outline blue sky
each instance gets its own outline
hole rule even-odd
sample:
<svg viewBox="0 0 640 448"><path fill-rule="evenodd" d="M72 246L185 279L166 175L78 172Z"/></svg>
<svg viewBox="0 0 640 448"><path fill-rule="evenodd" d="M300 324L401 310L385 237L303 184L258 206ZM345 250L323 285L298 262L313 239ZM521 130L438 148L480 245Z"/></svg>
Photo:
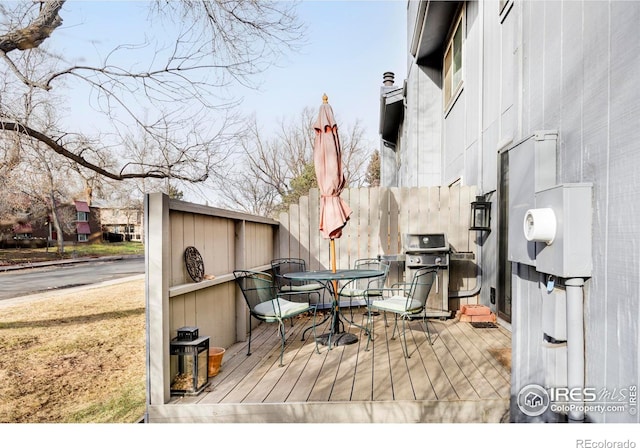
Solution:
<svg viewBox="0 0 640 448"><path fill-rule="evenodd" d="M307 28L307 44L298 52L289 54L257 78L261 83L259 91L240 88L233 92L243 98L242 111L247 114L255 114L261 127L267 129L279 120L297 116L306 106L315 108L321 104L322 94L326 93L337 117L339 126L352 124L358 119L367 131L366 136L377 148L379 109L379 96L383 72L390 71L396 72L396 84L400 85L406 74L406 0L350 1L327 0L321 1L303 1L298 8L299 17ZM106 49L124 41L141 42L146 30L140 27L145 14L145 1L88 1L70 0L63 9L63 26L54 33L55 49L70 57L74 54L78 55L76 61L83 62L84 56L98 53L104 56ZM95 40L87 30L92 29L101 40ZM86 126L99 126L99 123L85 123Z"/></svg>
<svg viewBox="0 0 640 448"><path fill-rule="evenodd" d="M396 75L396 84L400 86L406 74L406 0L380 1L304 1L300 7L299 16L308 26L308 44L300 53L291 55L281 68L273 68L264 74L264 83L259 94L247 94L244 106L249 110L255 110L260 124L266 122L270 116L283 117L302 110L305 106L316 107L321 104L322 94L326 93L337 117L339 126L341 122L352 123L359 119L368 132L369 138L378 139L379 96L383 72L392 70Z"/></svg>

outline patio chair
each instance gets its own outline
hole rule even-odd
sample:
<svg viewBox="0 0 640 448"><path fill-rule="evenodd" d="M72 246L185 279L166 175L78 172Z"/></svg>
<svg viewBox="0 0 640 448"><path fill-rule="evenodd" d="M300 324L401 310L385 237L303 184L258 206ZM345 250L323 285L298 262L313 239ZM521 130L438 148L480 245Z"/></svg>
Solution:
<svg viewBox="0 0 640 448"><path fill-rule="evenodd" d="M310 294L316 294L318 298L317 303L321 303L321 294L327 285L317 282L313 282L293 281L284 277L285 274L293 272L302 272L306 271L306 264L303 258L279 258L271 261L272 272L275 278L277 290L279 295L306 295L310 302Z"/></svg>
<svg viewBox="0 0 640 448"><path fill-rule="evenodd" d="M283 298L278 295L271 275L267 273L245 270L234 270L235 280L242 292L250 312L250 316L267 323L278 323L278 328L281 339L280 366L282 366L286 338L284 320L309 312L313 314L313 322L312 327L317 351L319 354L315 330L316 306L302 302L293 302ZM249 325L249 338L247 356L251 356L251 338L252 334L251 325Z"/></svg>
<svg viewBox="0 0 640 448"><path fill-rule="evenodd" d="M354 299L362 299L368 308L371 300L380 298L389 273L390 266L389 262L380 260L376 258L357 259L354 264L354 269L367 270L378 270L384 272L382 276L373 278L357 279L352 280L342 286L339 292L340 298L344 297L349 299L349 306L351 309ZM352 319L353 321L353 314L351 314Z"/></svg>
<svg viewBox="0 0 640 448"><path fill-rule="evenodd" d="M391 339L395 339L395 335L398 325L398 316L402 321L402 335L404 342L402 346L405 357L410 358L407 345L405 321L422 313L422 321L426 329L430 345L433 345L425 313L424 313L428 296L437 275L437 270L429 267L426 267L416 270L411 283L403 283L397 284L390 288L382 290L387 294L391 293L390 297L373 300L370 305L369 310L373 311L376 310L384 313L385 325L387 325L386 312L394 313L395 321ZM367 342L367 350L371 336ZM371 333L373 333L373 324L371 327Z"/></svg>

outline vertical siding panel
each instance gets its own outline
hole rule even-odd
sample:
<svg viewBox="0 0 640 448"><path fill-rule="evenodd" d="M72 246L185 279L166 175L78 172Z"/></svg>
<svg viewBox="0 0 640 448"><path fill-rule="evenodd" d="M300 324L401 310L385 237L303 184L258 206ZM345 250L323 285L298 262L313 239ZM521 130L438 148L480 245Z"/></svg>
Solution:
<svg viewBox="0 0 640 448"><path fill-rule="evenodd" d="M308 196L302 196L299 201L299 207L300 251L300 257L304 259L308 267L310 264L310 240L311 238L309 222L309 212L310 202Z"/></svg>
<svg viewBox="0 0 640 448"><path fill-rule="evenodd" d="M237 240L236 235L236 226L234 221L219 219L221 225L224 225L223 231L227 236L226 241L222 241L221 243L226 250L227 255L223 265L222 272L230 272L238 266L238 261L236 257L236 244Z"/></svg>
<svg viewBox="0 0 640 448"><path fill-rule="evenodd" d="M393 187L394 188L390 188L389 203L389 232L390 250L392 254L401 254L402 252L401 219L400 203L401 201L401 189Z"/></svg>
<svg viewBox="0 0 640 448"><path fill-rule="evenodd" d="M254 269L257 264L256 262L257 258L256 253L257 249L255 246L255 224L247 222L245 225L245 238L247 250L245 257L246 257L247 266L251 269Z"/></svg>
<svg viewBox="0 0 640 448"><path fill-rule="evenodd" d="M439 195L440 199L439 204L439 210L438 223L437 227L435 231L439 233L444 232L448 232L449 216L449 189L446 187L439 187Z"/></svg>
<svg viewBox="0 0 640 448"><path fill-rule="evenodd" d="M420 206L418 198L418 193L419 189L416 187L412 187L407 190L403 196L403 216L405 217L406 221L405 233L419 233L420 223L419 214L420 216Z"/></svg>
<svg viewBox="0 0 640 448"><path fill-rule="evenodd" d="M429 232L437 233L439 226L440 204L440 187L429 187L428 191L429 199L429 219L428 224Z"/></svg>
<svg viewBox="0 0 640 448"><path fill-rule="evenodd" d="M369 223L369 231L368 235L370 252L369 253L369 257L373 258L382 253L380 240L379 236L380 232L380 227L381 211L379 207L380 189L378 188L369 188L369 200L368 209L369 215L368 219Z"/></svg>
<svg viewBox="0 0 640 448"><path fill-rule="evenodd" d="M370 252L369 245L369 224L368 220L369 216L369 205L368 188L361 188L357 190L359 198L359 218L358 233L359 233L358 240L358 256L354 260L358 258L367 258Z"/></svg>
<svg viewBox="0 0 640 448"><path fill-rule="evenodd" d="M399 196L400 196L398 188L393 187L388 190L389 223L389 254L396 255L402 254L401 241L399 234ZM394 263L390 266L389 279L389 285L403 280L403 271L404 263Z"/></svg>
<svg viewBox="0 0 640 448"><path fill-rule="evenodd" d="M357 200L354 204L354 193L355 189L344 189L340 197L348 204L352 211L350 218L343 230L341 238L336 241L336 253L338 257L337 268L343 268L348 265L349 258L352 256L355 246L354 241L357 241L357 227L359 212L357 208ZM330 263L327 261L329 269L331 267ZM327 239L327 248L329 243ZM329 259L327 254L327 260Z"/></svg>
<svg viewBox="0 0 640 448"><path fill-rule="evenodd" d="M300 231L299 212L300 208L298 204L292 204L289 210L290 220L290 229L291 234L290 241L290 245L289 249L290 257L299 258L300 256Z"/></svg>
<svg viewBox="0 0 640 448"><path fill-rule="evenodd" d="M418 189L416 198L415 198L418 205L419 213L418 225L417 226L418 233L429 233L430 202L429 194L430 188L426 187L422 188Z"/></svg>
<svg viewBox="0 0 640 448"><path fill-rule="evenodd" d="M193 230L194 228L193 244L198 250L203 258L204 260L205 250L205 245L204 222L204 216L200 215L194 215Z"/></svg>
<svg viewBox="0 0 640 448"><path fill-rule="evenodd" d="M197 312L196 293L189 293L184 295L184 314L186 325L191 326L196 325L197 317L196 318Z"/></svg>
<svg viewBox="0 0 640 448"><path fill-rule="evenodd" d="M214 292L216 288L208 288L206 289L195 292L197 308L197 313L195 317L194 323L199 329L199 336L210 336L210 346L215 346L213 340L216 334L217 329L213 322L213 318L216 314L217 308L219 304L215 301L215 296Z"/></svg>
<svg viewBox="0 0 640 448"><path fill-rule="evenodd" d="M399 191L398 200L398 225L401 242L401 247L403 243L404 245L405 236L409 231L409 226L408 205L410 197L409 196L409 189L404 188Z"/></svg>
<svg viewBox="0 0 640 448"><path fill-rule="evenodd" d="M185 305L184 296L178 296L170 299L170 325L171 337L175 337L177 334L177 329L183 326L187 325L187 318L185 314Z"/></svg>
<svg viewBox="0 0 640 448"><path fill-rule="evenodd" d="M544 98L543 105L543 129L558 129L561 125L561 102L557 100L561 98L562 88L562 76L561 39L557 37L562 35L562 2L556 1L545 2L544 15L544 63L543 84L544 88L543 93Z"/></svg>
<svg viewBox="0 0 640 448"><path fill-rule="evenodd" d="M191 246L195 246L195 231L194 222L195 224L194 214L188 213L183 213L183 248L178 248L180 251L180 255L177 254L180 259L180 272L182 272L182 278L181 283L187 283L192 281L186 270L186 266L184 262L184 251L186 247ZM200 251L202 248L196 248Z"/></svg>
<svg viewBox="0 0 640 448"><path fill-rule="evenodd" d="M319 230L319 209L320 205L319 200L319 190L315 188L310 190L309 195L309 231L310 235L309 250L310 254L309 267L310 270L320 270L320 250L321 238Z"/></svg>
<svg viewBox="0 0 640 448"><path fill-rule="evenodd" d="M203 226L202 231L203 239L202 248L203 246L202 255L206 274L211 274L218 275L219 273L217 266L217 259L222 258L219 254L216 254L215 235L213 224L213 218L201 216Z"/></svg>
<svg viewBox="0 0 640 448"><path fill-rule="evenodd" d="M389 242L389 211L390 207L389 200L390 193L388 188L380 188L378 200L379 216L379 225L378 229L379 237L379 249L381 254L392 254L396 252L390 251Z"/></svg>
<svg viewBox="0 0 640 448"><path fill-rule="evenodd" d="M448 212L449 211L447 231L446 231L450 245L456 250L460 250L461 242L460 204L460 188L458 184L449 188L449 198L450 196Z"/></svg>
<svg viewBox="0 0 640 448"><path fill-rule="evenodd" d="M279 257L284 258L291 257L290 250L290 246L289 242L291 237L290 218L290 214L285 212L281 212L279 216L280 227L279 234L279 245L280 243L279 252Z"/></svg>
<svg viewBox="0 0 640 448"><path fill-rule="evenodd" d="M182 266L183 262L184 239L183 222L183 214L180 212L170 211L171 243L171 281L170 286L181 284L185 282Z"/></svg>

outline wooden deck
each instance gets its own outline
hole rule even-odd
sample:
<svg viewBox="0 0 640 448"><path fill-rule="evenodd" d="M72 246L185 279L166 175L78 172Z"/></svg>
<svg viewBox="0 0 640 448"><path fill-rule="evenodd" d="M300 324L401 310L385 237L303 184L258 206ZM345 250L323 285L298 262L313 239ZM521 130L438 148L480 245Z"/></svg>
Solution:
<svg viewBox="0 0 640 448"><path fill-rule="evenodd" d="M293 327L287 326L287 340L283 367L279 367L279 341L276 324L263 324L254 330L251 356L246 356L247 342L234 344L225 353L220 373L212 379L204 392L194 397L172 397L168 404L149 407L149 422L254 422L347 423L422 422L501 422L508 414L510 390L510 373L509 369L511 334L503 328L475 328L456 319L443 320L430 319L428 323L434 345L430 346L420 320L410 321L407 337L411 358L403 357L400 338L391 341L392 317L387 328L382 315L374 318L375 332L369 351L365 351L367 337L357 327L347 328L351 332L359 335L359 343L328 349L320 344L320 354L316 353L313 338L308 336L304 343L300 339L302 330L309 325L311 319L304 317L296 320ZM361 309L354 309L354 318L364 320L366 316ZM318 329L318 335L328 330L326 325Z"/></svg>

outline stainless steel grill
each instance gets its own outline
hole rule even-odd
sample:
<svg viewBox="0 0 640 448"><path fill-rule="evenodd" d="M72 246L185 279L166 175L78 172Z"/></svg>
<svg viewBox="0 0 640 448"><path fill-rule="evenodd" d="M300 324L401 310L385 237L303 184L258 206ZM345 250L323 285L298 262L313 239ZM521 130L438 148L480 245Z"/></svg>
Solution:
<svg viewBox="0 0 640 448"><path fill-rule="evenodd" d="M410 282L416 269L424 267L433 267L437 269L438 273L435 284L427 301L427 308L426 315L429 317L450 317L451 313L449 309L448 298L449 269L450 249L446 234L442 233L435 233L431 234L405 234L404 238L403 247L405 258L405 273L406 281Z"/></svg>

